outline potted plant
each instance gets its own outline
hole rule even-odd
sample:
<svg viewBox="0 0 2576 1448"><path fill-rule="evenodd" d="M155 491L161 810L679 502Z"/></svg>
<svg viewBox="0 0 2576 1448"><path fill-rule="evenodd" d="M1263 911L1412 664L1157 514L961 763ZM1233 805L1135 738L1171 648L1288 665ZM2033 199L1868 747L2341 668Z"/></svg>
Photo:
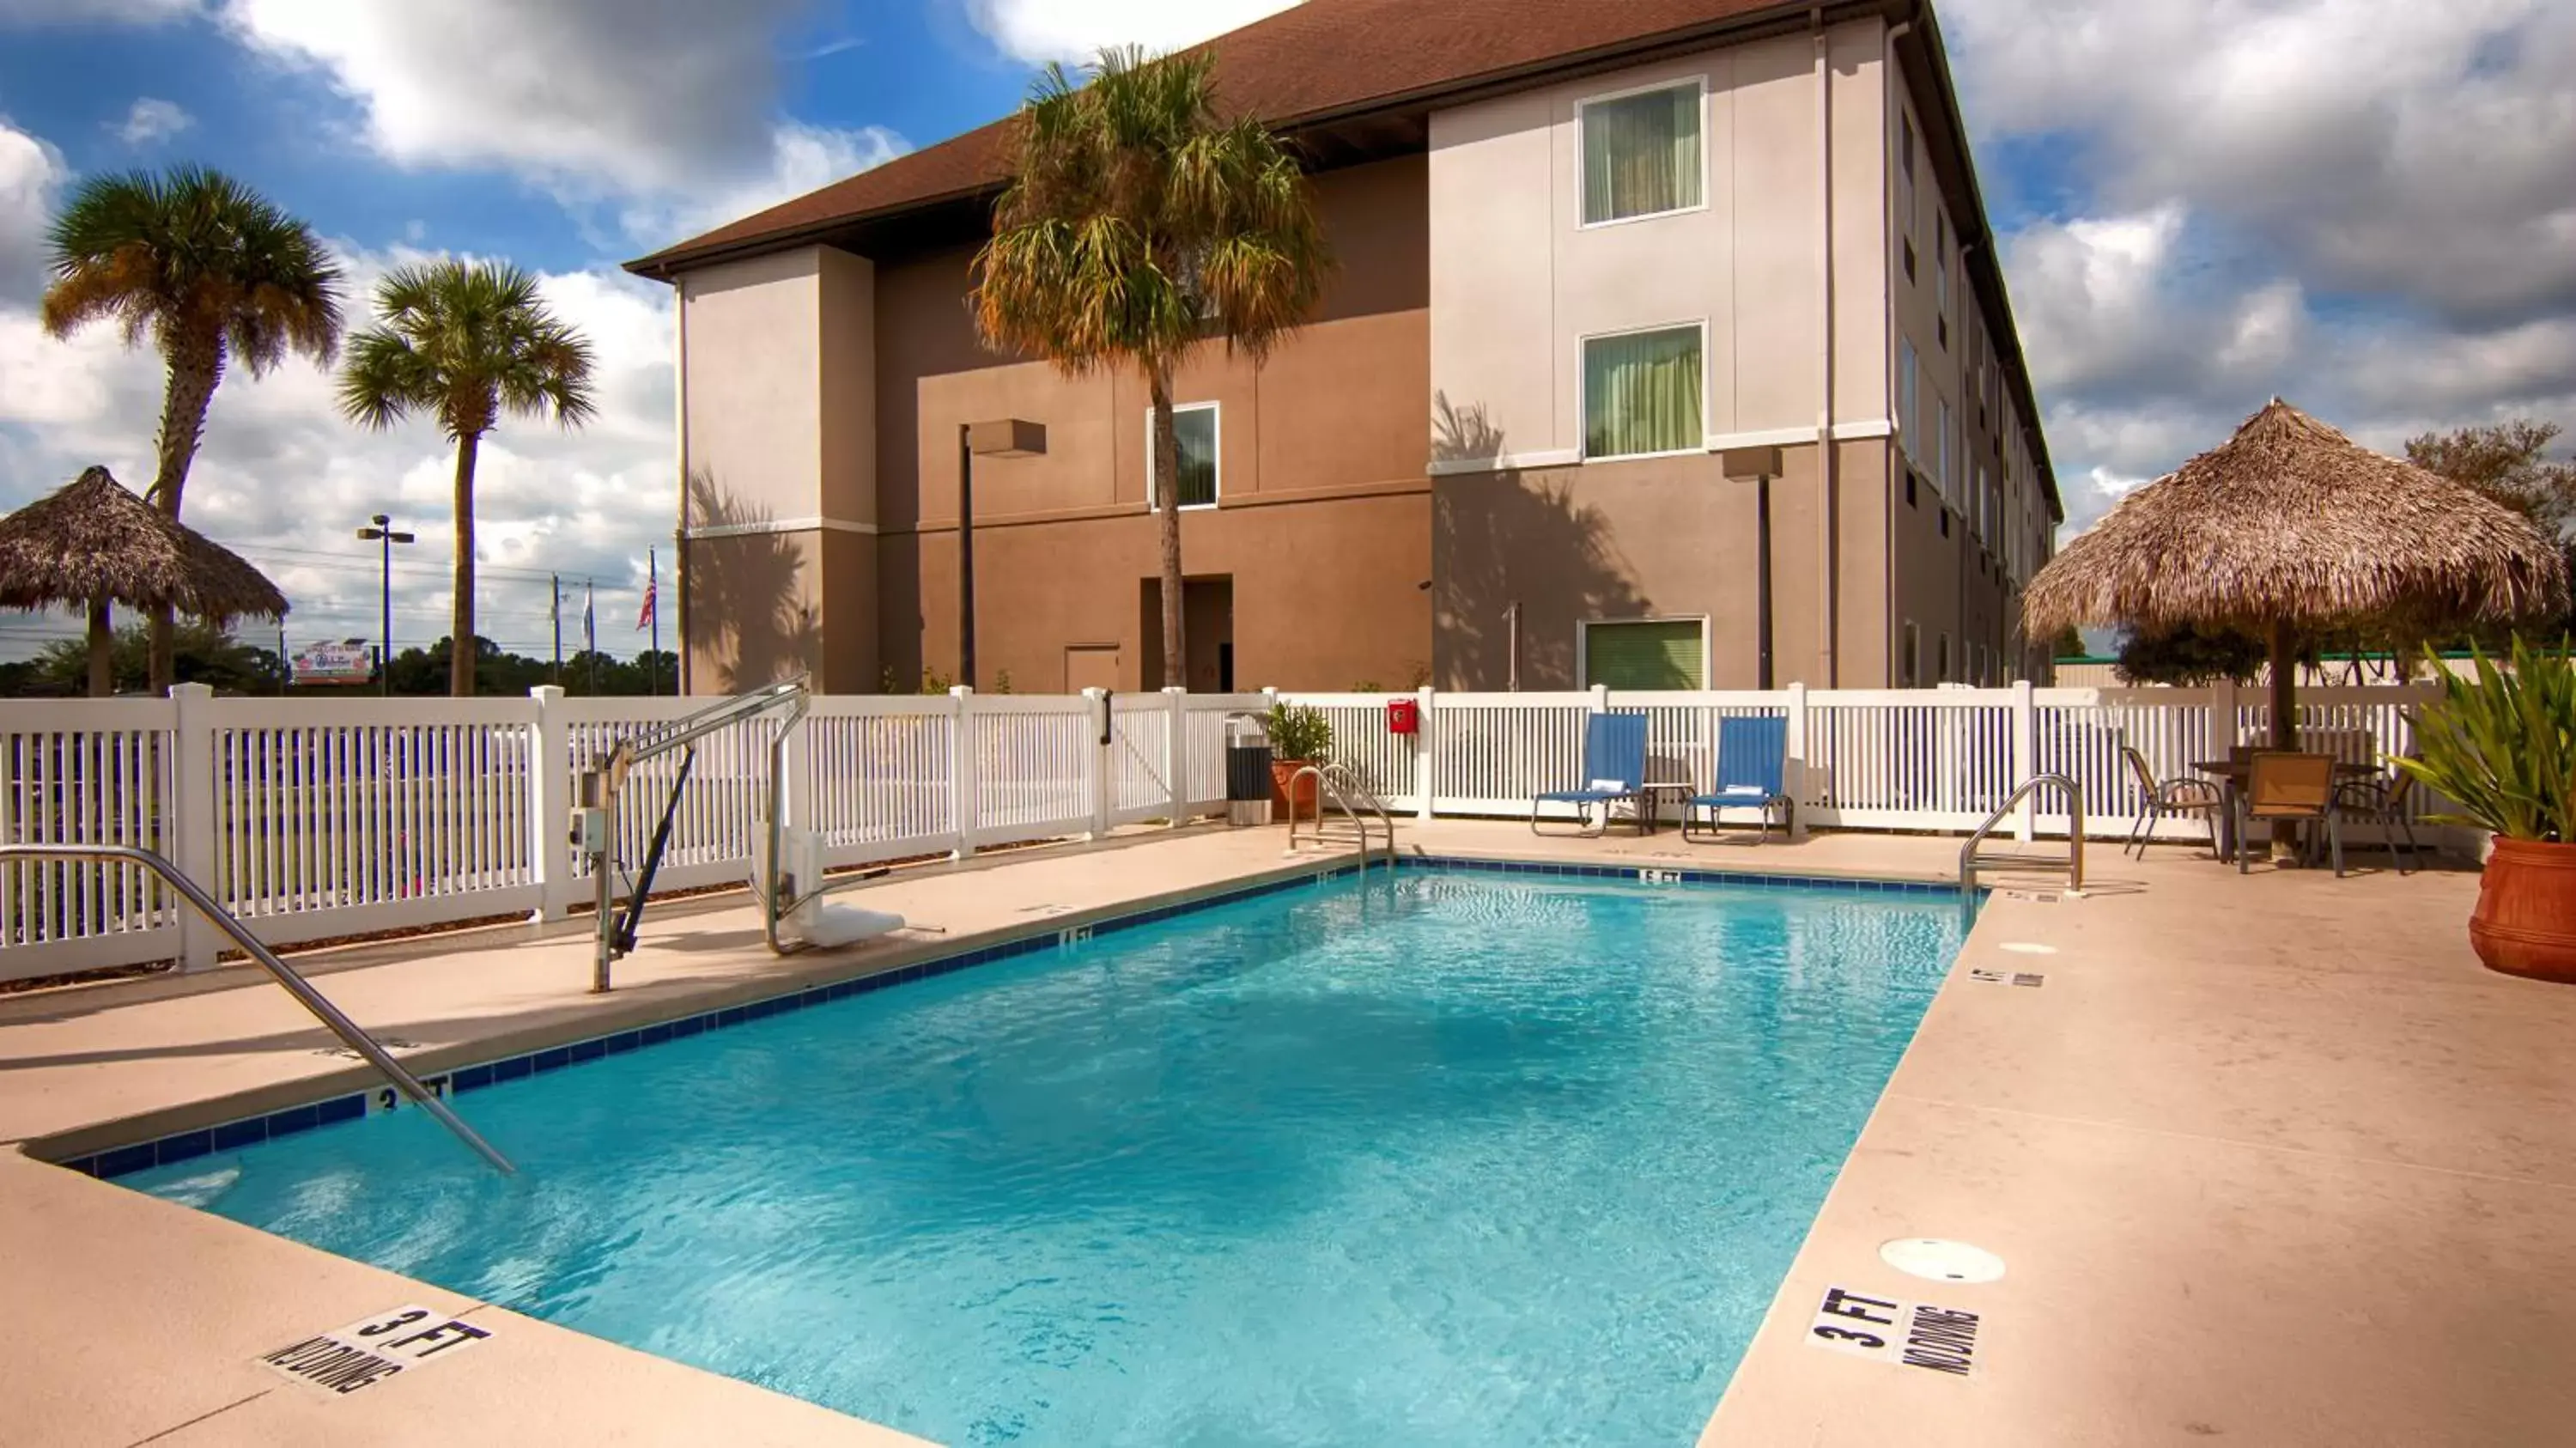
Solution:
<svg viewBox="0 0 2576 1448"><path fill-rule="evenodd" d="M1292 801L1289 791L1290 780L1301 769L1329 762L1333 734L1328 718L1317 708L1280 701L1274 703L1264 723L1272 754L1273 813L1284 820L1317 816L1317 788L1314 780L1302 781Z"/></svg>
<svg viewBox="0 0 2576 1448"><path fill-rule="evenodd" d="M2576 668L2563 649L2553 656L2515 640L2510 673L2478 653L2475 677L2446 676L2443 699L2424 708L2416 720L2417 758L2393 761L2420 783L2458 803L2461 813L2436 819L2488 829L2495 837L2470 925L2471 941L2481 960L2494 971L2576 983Z"/></svg>

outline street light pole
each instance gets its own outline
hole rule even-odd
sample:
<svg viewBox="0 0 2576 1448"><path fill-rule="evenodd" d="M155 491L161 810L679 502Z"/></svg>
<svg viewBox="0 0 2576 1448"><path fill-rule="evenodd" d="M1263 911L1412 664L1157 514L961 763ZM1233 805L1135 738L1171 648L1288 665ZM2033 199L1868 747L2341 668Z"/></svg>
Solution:
<svg viewBox="0 0 2576 1448"><path fill-rule="evenodd" d="M357 530L356 537L362 541L379 541L381 545L381 630L376 652L381 696L390 696L390 586L391 548L396 544L410 544L416 541L416 534L391 529L389 514L372 515L371 526Z"/></svg>

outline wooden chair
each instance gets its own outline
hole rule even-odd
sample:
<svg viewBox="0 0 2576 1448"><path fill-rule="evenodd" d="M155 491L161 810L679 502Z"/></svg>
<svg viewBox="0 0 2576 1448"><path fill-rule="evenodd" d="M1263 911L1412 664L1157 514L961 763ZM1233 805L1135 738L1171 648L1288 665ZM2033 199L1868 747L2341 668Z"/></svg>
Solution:
<svg viewBox="0 0 2576 1448"><path fill-rule="evenodd" d="M2159 782L2144 755L2134 746L2123 744L2121 749L2125 764L2141 789L2144 805L2123 854L2133 849L2141 860L2157 823L2166 815L2203 818L2209 828L2212 858L2219 856L2219 814L2223 806L2223 791L2212 781L2188 778Z"/></svg>
<svg viewBox="0 0 2576 1448"><path fill-rule="evenodd" d="M2247 872L2251 825L2286 820L2321 823L2329 839L2334 872L2341 878L2343 870L2334 758L2324 754L2266 752L2253 755L2247 786L2237 795L2237 862L2241 873Z"/></svg>

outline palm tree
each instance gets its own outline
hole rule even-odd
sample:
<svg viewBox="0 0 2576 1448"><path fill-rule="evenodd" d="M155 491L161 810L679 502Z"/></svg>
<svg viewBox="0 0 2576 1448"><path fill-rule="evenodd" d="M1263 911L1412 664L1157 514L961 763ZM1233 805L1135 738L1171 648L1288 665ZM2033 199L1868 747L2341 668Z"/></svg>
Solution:
<svg viewBox="0 0 2576 1448"><path fill-rule="evenodd" d="M474 478L479 441L505 415L552 418L566 428L578 426L596 412L591 387L592 349L576 330L555 318L540 298L535 276L510 264L443 261L397 269L381 279L374 298L381 320L356 335L339 386L341 408L353 421L380 430L413 415L432 416L455 445L454 494L456 545L454 582L450 692L468 698L475 692L475 611Z"/></svg>
<svg viewBox="0 0 2576 1448"><path fill-rule="evenodd" d="M1310 313L1329 262L1306 176L1281 140L1253 118L1222 118L1215 101L1211 55L1206 50L1153 59L1139 49L1104 50L1079 85L1058 65L1044 71L1017 120L1015 177L997 203L993 235L976 259L975 311L986 345L1046 357L1070 377L1131 365L1147 380L1153 412L1153 488L1160 516L1163 676L1168 684L1185 682L1174 372L1193 343L1221 336L1259 361Z"/></svg>
<svg viewBox="0 0 2576 1448"><path fill-rule="evenodd" d="M339 271L310 228L239 182L210 168L178 165L158 175L141 171L95 177L81 184L54 221L49 237L53 281L41 302L42 325L59 339L98 319L118 322L129 346L149 339L162 355L167 372L155 474L146 496L173 520L179 518L186 477L201 440L209 404L228 362L236 359L257 378L294 351L327 365L340 339ZM174 683L171 610L161 607L150 615L149 680L156 694Z"/></svg>

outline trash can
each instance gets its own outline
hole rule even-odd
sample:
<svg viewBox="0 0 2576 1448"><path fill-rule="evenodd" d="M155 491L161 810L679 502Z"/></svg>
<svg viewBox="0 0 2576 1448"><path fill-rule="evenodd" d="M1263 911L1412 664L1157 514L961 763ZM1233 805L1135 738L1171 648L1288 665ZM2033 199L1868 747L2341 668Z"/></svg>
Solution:
<svg viewBox="0 0 2576 1448"><path fill-rule="evenodd" d="M1235 826L1260 825L1270 823L1273 785L1271 774L1272 751L1259 716L1239 713L1226 719L1226 775L1229 824Z"/></svg>

